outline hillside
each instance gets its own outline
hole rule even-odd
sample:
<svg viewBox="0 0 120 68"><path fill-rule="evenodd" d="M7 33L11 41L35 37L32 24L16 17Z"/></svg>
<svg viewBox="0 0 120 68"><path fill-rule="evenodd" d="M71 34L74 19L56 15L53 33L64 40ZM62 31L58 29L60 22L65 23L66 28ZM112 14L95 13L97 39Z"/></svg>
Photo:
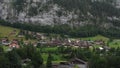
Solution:
<svg viewBox="0 0 120 68"><path fill-rule="evenodd" d="M9 37L7 38L12 39L16 38L16 34L17 35L19 31L20 30L15 28L3 26L0 25L0 37ZM15 31L15 33L13 35L12 32L13 32Z"/></svg>
<svg viewBox="0 0 120 68"><path fill-rule="evenodd" d="M82 26L88 24L100 25L98 26L102 27L106 27L107 25L107 29L109 27L118 26L119 28L119 15L120 17L119 8L119 0L8 0L2 0L4 1L0 1L0 18L11 22L24 22L37 24L39 23L43 25L49 25L60 24L64 24L66 23L73 26L73 25L78 26Z"/></svg>
<svg viewBox="0 0 120 68"><path fill-rule="evenodd" d="M94 36L100 34L105 36L110 37L120 38L120 34L119 36L120 30L120 7L119 9L120 4L120 0L12 0L6 1L8 0L2 0L4 1L0 1L0 19L3 20L10 22L9 26L11 26L17 28L21 28L25 30L28 30L38 32L50 33L54 33L68 35L76 37L83 37ZM0 21L0 24L5 25L4 22L5 21Z"/></svg>

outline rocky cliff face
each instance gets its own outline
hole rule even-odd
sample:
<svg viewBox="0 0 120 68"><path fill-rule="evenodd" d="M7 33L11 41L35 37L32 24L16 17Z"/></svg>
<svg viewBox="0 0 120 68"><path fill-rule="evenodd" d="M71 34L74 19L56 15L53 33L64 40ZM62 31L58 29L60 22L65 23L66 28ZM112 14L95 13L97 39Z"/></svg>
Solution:
<svg viewBox="0 0 120 68"><path fill-rule="evenodd" d="M22 1L18 0L16 1L10 0L4 0L0 2L0 18L3 19L13 22L19 21L20 22L33 23L37 23L51 25L57 23L67 23L68 21L72 19L72 17L77 17L77 15L75 15L71 12L68 12L68 14L65 10L65 13L64 10L56 4L48 3L50 1L44 0L20 0ZM57 14L57 12L58 12L61 11L63 12L67 15L62 15L60 18Z"/></svg>
<svg viewBox="0 0 120 68"><path fill-rule="evenodd" d="M80 13L81 11L77 9L75 10L70 11L65 9L64 7L59 5L60 4L53 1L55 0L0 0L0 18L11 22L19 22L34 23L39 23L45 25L61 24L67 23L72 24L73 24L73 23L77 25L80 24L78 25L83 25L89 22L89 25L92 21L89 19L93 18L100 19L93 16L93 14L86 10L87 11L87 15L83 14L81 12L81 16ZM117 17L115 16L110 16L112 17L107 16L108 19L112 19ZM83 20L77 19L80 18L85 18L86 20L81 19ZM96 0L91 0L94 1L98 1ZM119 7L119 5L116 6ZM119 18L118 16L117 19Z"/></svg>

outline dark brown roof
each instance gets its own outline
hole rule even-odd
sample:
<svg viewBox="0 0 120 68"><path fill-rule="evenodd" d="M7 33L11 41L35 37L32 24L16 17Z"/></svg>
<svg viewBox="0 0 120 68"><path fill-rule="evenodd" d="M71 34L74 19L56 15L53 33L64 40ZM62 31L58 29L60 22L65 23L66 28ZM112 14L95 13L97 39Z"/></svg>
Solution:
<svg viewBox="0 0 120 68"><path fill-rule="evenodd" d="M72 60L71 58L70 63L79 64L84 64L88 63L83 60L76 58L73 59Z"/></svg>

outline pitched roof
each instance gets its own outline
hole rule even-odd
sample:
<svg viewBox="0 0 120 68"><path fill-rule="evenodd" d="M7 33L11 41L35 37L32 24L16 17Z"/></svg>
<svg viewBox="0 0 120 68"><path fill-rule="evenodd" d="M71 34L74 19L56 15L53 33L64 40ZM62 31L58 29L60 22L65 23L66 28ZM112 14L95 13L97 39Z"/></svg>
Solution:
<svg viewBox="0 0 120 68"><path fill-rule="evenodd" d="M73 59L71 59L70 62L77 64L86 64L88 63L83 60L76 58Z"/></svg>

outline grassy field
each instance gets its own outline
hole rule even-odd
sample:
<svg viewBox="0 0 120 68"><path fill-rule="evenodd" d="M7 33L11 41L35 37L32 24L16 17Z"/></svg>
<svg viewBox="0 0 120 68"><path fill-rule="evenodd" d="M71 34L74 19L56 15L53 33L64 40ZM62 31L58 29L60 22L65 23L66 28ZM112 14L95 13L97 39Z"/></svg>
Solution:
<svg viewBox="0 0 120 68"><path fill-rule="evenodd" d="M8 37L9 40L18 39L20 40L21 38L17 37L17 36L20 31L20 29L12 28L13 27L4 26L0 25L0 38L7 37ZM11 35L9 34L12 32L14 32L14 29L16 31L15 34ZM35 40L31 39L27 41L33 42L37 41ZM25 40L25 37L24 37L21 39Z"/></svg>
<svg viewBox="0 0 120 68"><path fill-rule="evenodd" d="M93 37L81 38L79 39L84 40L94 40L92 41L96 40L100 40L107 41L110 39L108 38L100 35L96 35L98 36Z"/></svg>
<svg viewBox="0 0 120 68"><path fill-rule="evenodd" d="M97 40L101 40L105 41L106 45L109 40L109 38L99 35L98 35L94 37L81 38L79 39L84 40L90 40L94 41ZM110 42L109 45L110 47L114 47L115 48L120 47L120 39L112 39L114 40Z"/></svg>
<svg viewBox="0 0 120 68"><path fill-rule="evenodd" d="M61 55L52 54L53 59L52 57L53 62L52 60L53 63L58 63L62 61L65 61ZM42 53L43 61L44 59L44 64L46 64L48 56L48 54L44 53Z"/></svg>
<svg viewBox="0 0 120 68"><path fill-rule="evenodd" d="M69 38L72 40L78 39L79 40L88 40L93 41L98 40L102 40L106 42L110 39L101 35L96 35L98 36L91 37L79 38Z"/></svg>
<svg viewBox="0 0 120 68"><path fill-rule="evenodd" d="M115 39L111 42L110 43L109 45L111 45L109 46L115 48L120 47L120 39Z"/></svg>
<svg viewBox="0 0 120 68"><path fill-rule="evenodd" d="M9 27L3 26L0 25L0 37L8 37L10 40L16 38L16 36L19 32L21 30L18 29ZM16 34L12 35L9 36L10 33L14 31L15 30L16 30Z"/></svg>

